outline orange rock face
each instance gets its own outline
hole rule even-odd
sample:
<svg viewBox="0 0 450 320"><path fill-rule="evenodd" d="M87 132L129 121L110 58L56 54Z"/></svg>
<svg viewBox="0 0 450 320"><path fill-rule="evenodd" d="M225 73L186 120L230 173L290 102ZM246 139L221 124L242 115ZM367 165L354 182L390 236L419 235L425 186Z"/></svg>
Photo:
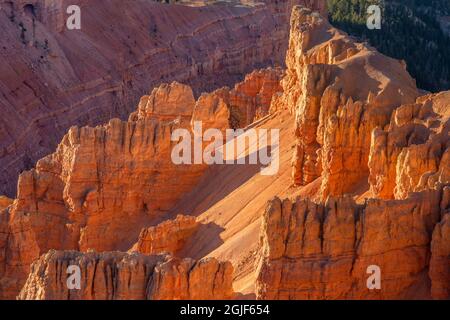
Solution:
<svg viewBox="0 0 450 320"><path fill-rule="evenodd" d="M282 71L279 69L266 69L252 72L252 73L246 76L244 81L236 85L229 93L229 106L230 104L233 119L231 120L237 123L234 127L242 128L267 115L269 111L273 96L282 92L280 82L282 75Z"/></svg>
<svg viewBox="0 0 450 320"><path fill-rule="evenodd" d="M112 6L106 1L77 0L82 12L82 32L66 29L67 14L65 9L74 3L68 0L55 1L39 0L0 0L0 27L3 35L0 40L0 47L6 48L2 54L4 64L0 74L0 103L2 116L0 122L0 194L15 196L17 179L19 173L34 166L35 162L47 154L52 153L71 126L101 125L115 117L125 120L138 102L143 93L163 82L179 81L190 85L196 94L226 85L233 85L254 69L275 64L283 65L289 34L288 22L292 4L307 3L325 12L325 0L313 1L306 0L258 1L258 6L237 4L221 5L190 6L163 4L154 1L128 2L119 1ZM25 5L34 5L34 15L25 9Z"/></svg>
<svg viewBox="0 0 450 320"><path fill-rule="evenodd" d="M267 208L263 221L261 244L263 255L257 282L257 298L262 299L405 299L420 298L424 299L448 297L448 246L444 244L444 238L448 236L447 224L448 216L440 224L441 212L448 211L449 207L440 207L442 192L429 191L416 194L407 200L370 200L363 206L356 205L352 198L330 199L323 205L300 199L295 201L274 199ZM374 265L381 269L381 290L368 289L367 282L369 275L367 269ZM431 279L432 292L429 288L428 275ZM435 265L430 268L429 256Z"/></svg>
<svg viewBox="0 0 450 320"><path fill-rule="evenodd" d="M40 300L44 299L59 300L120 300L127 299L134 300L157 299L162 300L185 299L197 299L201 300L214 299L229 299L233 297L232 284L232 266L228 263L220 263L213 259L195 261L191 259L178 259L162 255L149 256L136 253L129 254L118 252L90 253L81 253L73 251L51 251L44 255L32 265L30 274L18 298L22 300ZM69 266L75 266L79 268L81 281L79 289L67 286L69 276L72 272Z"/></svg>
<svg viewBox="0 0 450 320"><path fill-rule="evenodd" d="M450 214L447 212L443 217L441 222L435 227L433 234L431 246L431 255L429 275L431 280L431 293L433 298L440 299L448 299L450 295ZM450 191L447 187L446 199L448 208L448 200L450 195Z"/></svg>
<svg viewBox="0 0 450 320"><path fill-rule="evenodd" d="M420 97L416 103L404 105L396 109L386 130L377 129L373 132L369 163L370 175L369 180L373 193L378 197L389 199L393 198L402 199L407 198L409 193L436 187L450 183L450 142L449 138L450 126L450 109L449 105L450 97L450 91L437 94Z"/></svg>
<svg viewBox="0 0 450 320"><path fill-rule="evenodd" d="M330 26L323 18L307 9L294 7L291 23L291 39L287 59L288 73L283 80L284 94L275 101L278 108L286 108L295 114L297 142L292 163L294 184L306 186L317 179L321 186L313 196L318 202L309 199L283 200L276 199L269 203L263 219L260 244L262 259L257 270L256 294L258 299L448 299L450 260L448 248L449 178L449 123L450 97L447 92L418 98L418 90L401 63L383 56L372 49L359 44ZM374 267L380 271L381 288L369 288L369 277ZM356 203L352 196L362 196L357 187L368 183L370 192L362 192L365 200Z"/></svg>
<svg viewBox="0 0 450 320"><path fill-rule="evenodd" d="M218 127L220 129L231 127L240 129L269 114L272 98L281 93L282 89L280 82L283 74L281 69L268 68L266 69L256 70L246 76L244 80L236 84L232 90L227 87L221 88L211 93L203 93L197 102L194 113L193 120L205 122L205 127L211 127L210 122L213 121L217 124L217 117L229 119L228 123Z"/></svg>
<svg viewBox="0 0 450 320"><path fill-rule="evenodd" d="M293 8L286 73L277 68L254 71L232 89L226 87L195 97L191 87L177 82L162 84L141 98L137 110L125 121L114 119L104 126L71 128L54 153L38 161L35 168L20 175L17 198L13 201L1 198L0 207L0 298L44 299L226 299L239 297L265 299L450 299L450 209L449 124L450 94L446 92L422 96L401 62L384 56L332 27L320 14L298 6ZM272 176L260 175L260 165L238 165L174 164L170 155L176 142L170 139L175 129L182 129L192 134L197 121L206 129L250 128L279 131L279 170ZM71 265L80 267L82 281L80 290L68 289L66 269ZM281 14L296 1L282 1L274 3L273 14ZM253 152L250 146L241 153L243 157Z"/></svg>
<svg viewBox="0 0 450 320"><path fill-rule="evenodd" d="M204 121L204 131L209 127L223 129L230 128L230 106L216 93L204 94L196 101L189 86L175 82L154 88L150 95L142 97L136 112L131 114L128 123L115 118L106 125L95 127L71 128L58 147L56 152L38 161L36 168L21 174L18 184L18 196L10 210L9 222L4 217L5 233L2 245L8 257L8 267L2 270L1 292L4 297L12 297L25 280L32 262L51 249L87 251L93 249L97 251L128 250L139 237L138 250L150 254L162 251L175 252L182 248L182 242L196 229L196 223L189 218L176 220L173 225L163 224L152 229L140 230L164 219L163 214L169 211L183 195L192 189L208 167L202 164L188 165L177 165L170 159L175 142L170 140L174 130L180 128L191 130L194 121ZM244 82L249 86L267 84L265 80L251 76ZM273 78L273 70L252 73ZM169 229L174 238L166 237Z"/></svg>
<svg viewBox="0 0 450 320"><path fill-rule="evenodd" d="M378 126L382 127L389 122L392 111L401 104L414 102L418 94L414 81L407 72L401 62L382 55L373 49L357 43L345 34L332 27L325 19L305 8L295 7L292 15L290 42L286 60L287 68L287 76L283 80L284 94L281 98L296 116L296 135L298 141L293 159L293 176L296 184L305 185L322 176L321 198L325 200L328 195L336 196L350 191L353 186L368 175L368 160L372 130Z"/></svg>
<svg viewBox="0 0 450 320"><path fill-rule="evenodd" d="M139 240L132 250L145 254L160 254L166 252L175 255L181 250L189 238L198 230L199 224L194 216L187 216L179 215L173 220L167 220L156 226L147 228L142 230L139 236Z"/></svg>
<svg viewBox="0 0 450 320"><path fill-rule="evenodd" d="M94 128L87 127L81 128L73 127L64 138L55 153L40 160L34 169L20 175L18 186L18 197L11 209L10 234L6 251L9 256L10 266L5 272L5 279L14 279L15 285L2 288L2 294L11 295L25 278L31 262L50 249L75 250L85 251L91 248L100 251L129 249L136 240L142 228L149 225L170 209L180 197L194 186L205 170L205 165L175 165L171 159L172 146L171 133L177 128L190 128L189 121L175 121L179 110L177 103L191 103L184 115L192 114L195 103L191 88L177 83L153 89L152 96L142 98L137 115L133 114L127 123L114 118L107 125ZM151 100L143 107L142 101Z"/></svg>
<svg viewBox="0 0 450 320"><path fill-rule="evenodd" d="M13 200L8 198L9 197L1 196L0 197L0 210L6 209L9 206L13 203Z"/></svg>

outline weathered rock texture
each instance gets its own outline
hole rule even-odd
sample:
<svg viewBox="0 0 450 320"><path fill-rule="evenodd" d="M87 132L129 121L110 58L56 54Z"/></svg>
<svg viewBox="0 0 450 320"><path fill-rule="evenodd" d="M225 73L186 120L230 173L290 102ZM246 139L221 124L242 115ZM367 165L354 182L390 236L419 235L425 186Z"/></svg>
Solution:
<svg viewBox="0 0 450 320"><path fill-rule="evenodd" d="M206 124L206 127L210 127L209 123L212 121L216 122L217 115L227 114L229 121L229 125L233 128L244 128L259 119L269 114L270 106L273 98L282 92L282 88L280 85L283 73L280 68L268 68L266 69L256 70L246 76L244 80L236 84L232 90L227 87L221 88L211 93L206 93L202 94L195 108L193 120L200 121ZM218 128L221 130L224 126Z"/></svg>
<svg viewBox="0 0 450 320"><path fill-rule="evenodd" d="M316 204L308 200L282 201L277 198L268 205L264 218L261 241L263 255L257 282L257 298L262 299L377 299L448 298L449 269L448 242L448 203L441 207L441 200L444 191L426 191L417 194L406 200L370 200L363 206L356 205L352 198L329 199L326 204ZM374 265L379 266L381 271L381 289L368 290L366 282L370 275L366 272L368 267ZM445 218L439 223L441 217L446 211Z"/></svg>
<svg viewBox="0 0 450 320"><path fill-rule="evenodd" d="M51 249L86 251L91 248L98 251L127 250L137 239L141 229L161 219L162 213L167 212L183 194L191 190L206 169L206 165L175 165L171 158L171 152L175 142L171 142L171 133L177 128L190 129L190 121L182 122L177 121L180 109L178 103L184 103L184 117L192 116L195 101L190 87L175 82L155 89L151 95L142 99L138 113L131 115L128 123L115 118L106 125L95 127L71 128L58 147L56 152L38 161L36 168L21 174L18 185L18 196L10 210L8 242L5 246L8 259L7 266L0 284L2 294L10 298L25 279L32 261ZM142 101L149 101L144 109Z"/></svg>
<svg viewBox="0 0 450 320"><path fill-rule="evenodd" d="M282 71L279 69L268 69L255 71L248 75L243 82L237 84L229 93L229 105L231 106L232 116L232 123L238 123L238 125L234 125L234 127L245 127L268 114L272 99L275 95L282 92L280 82L282 75Z"/></svg>
<svg viewBox="0 0 450 320"><path fill-rule="evenodd" d="M255 72L232 89L224 88L201 95L197 101L189 87L176 82L160 86L141 98L138 108L126 122L115 119L100 127L72 128L54 153L39 161L34 169L20 175L17 199L0 209L0 292L3 299L19 295L23 298L92 298L92 292L111 298L197 299L216 296L233 297L230 282L241 294L262 299L446 299L450 298L449 223L450 205L448 129L449 93L422 96L400 61L388 58L331 27L320 15L304 8L294 7L286 75L278 87L279 71L275 68ZM174 166L169 156L173 145L169 137L175 128L191 130L195 121L203 121L204 129L243 126L280 130L280 168L274 176L262 176L258 165L215 165L206 171L206 165ZM74 260L83 268L87 293L68 294L63 287L66 277L58 268ZM381 272L381 289L367 289L368 270L377 265ZM127 250L149 253L92 253L90 249L100 251ZM166 250L179 258L166 258L154 255ZM98 280L91 270L95 265L100 271ZM51 249L82 251L54 253ZM292 5L287 1L278 3L281 7ZM200 260L211 256L217 260Z"/></svg>
<svg viewBox="0 0 450 320"><path fill-rule="evenodd" d="M210 299L231 299L234 295L232 288L232 275L233 269L230 263L221 263L214 259L207 259L196 261L189 259L178 259L162 255L149 256L136 253L129 254L120 252L88 253L81 253L74 251L52 251L42 256L32 265L30 274L18 298L24 300L39 300L43 299L60 300L116 300L131 299L135 300L154 299L164 300L183 299L205 300ZM69 266L79 266L81 273L80 289L68 289L67 282L69 275L67 271Z"/></svg>
<svg viewBox="0 0 450 320"><path fill-rule="evenodd" d="M284 95L277 103L282 103L290 108L296 117L296 134L298 142L293 160L293 174L296 185L305 185L322 176L320 197L325 200L328 195L339 195L350 191L354 185L367 177L369 172L368 161L372 129L388 124L393 110L401 104L413 103L418 95L414 80L410 76L401 62L382 55L371 48L356 42L345 34L332 27L325 19L305 8L295 7L292 14L290 42L286 60L287 68L287 75L283 81Z"/></svg>
<svg viewBox="0 0 450 320"><path fill-rule="evenodd" d="M0 196L0 210L2 210L6 208L12 204L13 200L9 198L4 196Z"/></svg>
<svg viewBox="0 0 450 320"><path fill-rule="evenodd" d="M296 117L296 143L293 161L293 181L298 185L320 185L316 192L303 199L281 201L277 198L268 204L263 220L260 244L262 255L257 272L256 294L259 299L449 299L450 257L448 248L449 180L450 171L449 124L450 97L448 92L420 97L414 82L401 62L384 56L333 28L322 17L306 8L294 7L291 22L291 35L287 61L288 70L282 82L285 93L273 100L272 110L289 109ZM379 266L381 271L381 289L368 289L367 284L369 266ZM373 197L358 205L352 196ZM369 181L370 191L358 189Z"/></svg>
<svg viewBox="0 0 450 320"><path fill-rule="evenodd" d="M0 273L0 290L3 297L13 297L26 279L31 263L50 249L87 251L93 249L97 251L127 250L139 239L136 250L148 254L164 252L177 253L198 226L194 218L181 216L172 223L168 221L150 229L142 229L160 222L179 199L196 185L207 168L205 164L183 165L175 164L171 157L175 141L171 141L171 135L175 129L192 130L193 121L204 121L203 131L209 128L227 129L231 124L231 105L227 104L217 92L230 90L224 88L209 94L203 94L196 102L191 87L176 82L155 87L150 94L142 97L136 111L131 114L127 122L115 118L106 125L93 127L72 127L59 145L56 152L38 161L36 168L21 174L19 178L17 198L2 218L5 231L1 245L5 253L5 264ZM252 73L244 82L245 87L257 87L253 106L260 106L262 101L256 100L257 93L263 95L266 109L259 109L261 115L267 114L270 94L274 94L279 72L270 69Z"/></svg>
<svg viewBox="0 0 450 320"><path fill-rule="evenodd" d="M386 130L378 129L373 131L369 162L370 175L369 180L373 194L381 198L389 199L393 198L402 199L407 198L409 193L431 188L435 189L440 185L450 184L450 141L449 137L450 131L450 91L437 94L424 96L417 99L416 103L404 105L396 109Z"/></svg>
<svg viewBox="0 0 450 320"><path fill-rule="evenodd" d="M132 251L137 251L141 253L150 255L153 254L169 253L175 255L181 250L192 235L198 230L199 224L194 216L188 216L178 215L174 220L167 220L153 227L146 228L141 231L138 242L133 246Z"/></svg>
<svg viewBox="0 0 450 320"><path fill-rule="evenodd" d="M439 299L449 299L450 295L450 215L448 212L443 217L441 222L434 229L431 247L431 257L429 275L432 283L431 290L432 297ZM449 199L450 192L447 192L447 207Z"/></svg>
<svg viewBox="0 0 450 320"><path fill-rule="evenodd" d="M38 159L54 151L63 136L72 125L93 126L105 123L115 117L125 120L146 90L163 82L179 81L191 85L196 93L226 85L232 85L253 69L275 64L283 65L288 39L288 18L293 4L309 2L317 8L324 10L325 1L259 1L259 5L244 6L235 4L192 7L179 5L166 5L151 1L116 1L113 6L110 1L32 0L9 1L1 0L0 20L2 59L0 78L0 194L15 196L18 174L25 169L30 169ZM66 29L67 7L75 3L81 7L81 30L70 30Z"/></svg>

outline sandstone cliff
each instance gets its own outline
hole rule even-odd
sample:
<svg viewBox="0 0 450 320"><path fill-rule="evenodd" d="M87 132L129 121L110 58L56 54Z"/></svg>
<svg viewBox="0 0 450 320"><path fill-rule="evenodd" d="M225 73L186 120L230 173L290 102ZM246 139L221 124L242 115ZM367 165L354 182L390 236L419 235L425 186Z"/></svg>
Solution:
<svg viewBox="0 0 450 320"><path fill-rule="evenodd" d="M29 265L42 254L51 249L76 250L85 251L93 248L98 251L127 250L135 243L142 228L158 221L163 213L168 211L180 197L195 185L205 170L205 165L176 165L171 159L171 151L174 144L171 140L171 133L177 128L190 128L190 122L184 123L175 121L179 110L174 102L187 102L192 105L183 104L186 116L191 115L195 104L191 88L176 82L154 89L148 100L153 101L151 112L133 116L127 123L115 118L106 125L95 127L71 128L58 147L56 152L38 161L36 168L21 174L18 185L18 196L10 210L8 243L4 245L8 260L4 276L0 283L2 295L11 296L28 274Z"/></svg>
<svg viewBox="0 0 450 320"><path fill-rule="evenodd" d="M101 282L90 276L84 287L114 299L127 298L183 299L213 296L217 280L218 296L232 297L231 282L235 291L250 299L449 299L450 279L449 223L450 195L448 157L450 96L446 93L421 96L402 62L386 57L335 29L317 13L294 6L286 70L280 89L277 84L280 74L276 68L256 71L234 86L202 94L197 100L189 87L175 82L157 87L141 99L138 108L127 121L113 120L105 126L70 129L55 153L39 161L35 169L21 174L17 199L0 212L0 290L3 298L16 296L22 287L20 298L94 298L88 295L71 296L63 286L67 275L61 274L57 266L75 260L85 271L97 264L102 271ZM173 166L170 160L170 133L177 128L191 129L195 120L202 120L206 127L223 129L250 124L251 129L279 130L279 170L272 176L259 175L260 165ZM369 289L367 281L374 267L381 272L381 288ZM126 250L130 253L93 253L91 249L99 251ZM252 149L260 146L247 146L240 156L248 157ZM118 277L109 277L110 270L122 270ZM156 256L169 251L175 258ZM54 253L51 249L82 251ZM121 288L116 295L111 293L117 284ZM190 270L198 270L191 282Z"/></svg>
<svg viewBox="0 0 450 320"><path fill-rule="evenodd" d="M257 297L261 299L413 299L448 298L448 246L443 238L448 237L446 226L449 208L447 203L443 208L440 202L443 191L430 191L419 193L406 200L369 200L365 205L359 206L349 197L338 199L331 198L324 204L316 204L308 200L299 199L295 201L274 199L267 207L262 228L261 244L263 255L257 282ZM368 268L374 264L381 269L381 290L371 290L367 288ZM447 212L445 220L439 223L443 212ZM430 258L437 265L430 268ZM430 293L430 285L433 289Z"/></svg>
<svg viewBox="0 0 450 320"><path fill-rule="evenodd" d="M450 142L449 138L450 122L450 109L449 105L450 97L450 92L444 92L433 95L428 95L418 98L416 103L404 105L396 109L392 116L392 120L385 131L379 128L373 131L371 144L369 164L370 174L369 180L373 194L379 197L388 199L393 198L402 199L407 198L410 192L415 192L430 188L434 188L450 183Z"/></svg>
<svg viewBox="0 0 450 320"><path fill-rule="evenodd" d="M274 100L273 110L289 109L295 116L296 144L293 159L293 182L299 186L300 192L315 184L320 184L307 199L283 200L276 199L269 203L262 224L260 244L263 259L258 263L256 289L257 299L377 299L448 298L450 259L445 241L448 237L449 148L448 113L450 109L450 96L446 93L419 97L419 92L402 63L384 56L333 28L322 17L306 8L295 7L292 15L290 44L287 56L287 71L283 83L284 94ZM368 289L366 281L369 276L366 271L373 266L380 267L383 285L379 290Z"/></svg>
<svg viewBox="0 0 450 320"><path fill-rule="evenodd" d="M59 300L118 300L129 299L134 300L157 299L161 300L186 299L192 300L229 299L233 297L232 282L232 266L228 263L220 263L213 259L208 259L197 261L190 259L181 260L167 256L148 256L135 253L129 254L119 252L89 253L81 253L73 251L51 251L44 255L32 265L30 274L18 298L24 300L40 300L44 299ZM69 266L79 267L81 279L80 288L68 289L67 282L72 269L67 272Z"/></svg>
<svg viewBox="0 0 450 320"><path fill-rule="evenodd" d="M137 250L146 254L166 252L176 253L183 248L183 244L196 229L195 218L184 217L145 229L168 218L164 215L197 184L208 167L203 164L175 164L171 158L171 152L176 142L171 141L171 134L177 129L192 130L192 122L205 120L204 129L208 127L225 129L231 126L231 108L218 92L226 92L229 88L224 88L209 94L204 94L196 101L190 86L174 82L153 89L150 94L142 97L136 111L131 114L127 122L115 118L106 125L93 127L72 127L59 145L56 152L38 161L36 168L21 174L19 178L17 198L3 217L5 233L2 240L2 247L8 260L0 274L0 286L3 297L12 297L25 281L32 262L51 249L87 251L93 249L97 251L128 250L137 240ZM264 92L266 105L270 100L276 86L267 86L261 89L266 82L265 75L273 83L273 76L280 74L270 69L255 72L243 82L246 87L258 87L257 92ZM261 117L269 111L260 109ZM242 108L247 108L248 104L241 104Z"/></svg>
<svg viewBox="0 0 450 320"><path fill-rule="evenodd" d="M136 251L145 254L160 254L166 252L175 255L181 250L189 239L199 228L199 224L194 216L188 216L178 215L174 220L167 220L155 226L143 229L140 234L138 242L133 246L132 251Z"/></svg>
<svg viewBox="0 0 450 320"><path fill-rule="evenodd" d="M16 1L0 0L0 19L2 58L0 77L0 110L2 114L0 121L0 194L15 196L17 177L21 171L30 169L38 159L54 151L60 140L71 126L93 126L105 123L115 117L124 120L133 109L141 96L151 88L163 82L179 81L190 85L196 93L226 85L232 85L253 69L276 64L283 65L288 39L288 19L292 5L307 2L324 11L324 1L282 0L242 6L238 4L197 6L166 5L151 1L116 1L113 6L106 0L90 1L86 0L68 1L20 0ZM70 30L66 29L67 7L75 3L81 7L81 30Z"/></svg>
<svg viewBox="0 0 450 320"><path fill-rule="evenodd" d="M287 68L287 75L283 81L284 93L281 103L290 107L296 118L296 134L298 142L293 160L293 173L296 184L306 185L321 176L322 182L320 197L325 200L328 195L339 195L350 191L353 186L369 175L368 160L372 128L387 125L394 108L405 103L413 103L419 94L414 82L401 62L382 55L371 48L356 42L345 34L332 27L325 19L305 8L296 7L292 13L290 43L286 60Z"/></svg>

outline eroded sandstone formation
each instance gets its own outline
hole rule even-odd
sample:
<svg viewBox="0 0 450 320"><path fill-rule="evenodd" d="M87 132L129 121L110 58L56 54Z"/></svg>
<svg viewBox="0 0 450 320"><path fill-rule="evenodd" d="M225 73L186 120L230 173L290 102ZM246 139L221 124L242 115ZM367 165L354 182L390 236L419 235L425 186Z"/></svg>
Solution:
<svg viewBox="0 0 450 320"><path fill-rule="evenodd" d="M153 254L161 254L165 252L175 255L181 250L192 235L198 230L199 224L194 216L188 216L178 215L174 220L167 220L155 226L143 229L140 234L138 242L133 246L132 251L136 251L141 253L150 255Z"/></svg>
<svg viewBox="0 0 450 320"><path fill-rule="evenodd" d="M206 165L176 165L171 158L171 152L175 142L171 142L171 133L177 128L190 129L190 121L175 121L181 116L192 115L195 101L190 87L175 82L153 90L151 95L142 99L137 114L131 115L128 123L115 118L104 126L79 128L74 126L63 139L56 152L38 161L36 168L20 174L17 199L10 208L9 227L9 236L4 246L8 261L0 284L2 294L10 298L25 279L31 263L41 255L51 249L74 250L86 251L93 248L98 251L127 250L135 243L142 228L150 225L161 218L161 214L168 211L184 193L188 192L197 182L206 169ZM180 115L178 102L185 106L184 113ZM143 101L151 101L146 104L147 109L143 109ZM191 104L189 109L184 102Z"/></svg>
<svg viewBox="0 0 450 320"><path fill-rule="evenodd" d="M196 261L189 259L179 259L163 255L144 255L136 253L127 254L122 252L84 253L73 251L57 251L53 250L42 256L32 265L30 274L18 298L22 300L121 300L125 299L136 300L156 299L161 300L186 299L192 300L231 299L234 295L232 288L232 266L228 263L221 263L214 259L207 259ZM70 275L74 274L74 266L79 267L81 278L80 288L73 287L69 289L67 282L71 282Z"/></svg>
<svg viewBox="0 0 450 320"><path fill-rule="evenodd" d="M246 76L244 81L237 84L235 86L229 93L228 102L231 108L231 122L233 127L239 128L243 128L268 114L272 100L272 98L283 90L280 85L280 81L282 77L282 70L269 68L264 70L257 70Z"/></svg>
<svg viewBox="0 0 450 320"><path fill-rule="evenodd" d="M371 48L359 43L333 28L322 17L306 8L295 7L292 14L290 47L287 56L287 74L283 81L284 94L274 100L273 110L288 109L295 115L297 142L293 159L293 183L307 187L316 179L320 186L315 193L305 199L283 200L276 198L268 204L262 223L260 246L262 257L257 270L256 295L261 299L448 299L450 278L449 232L448 228L450 171L449 124L450 97L448 92L418 97L420 93L401 62L383 56ZM374 266L381 271L381 288L369 289L367 282ZM357 203L353 197L366 199Z"/></svg>
<svg viewBox="0 0 450 320"><path fill-rule="evenodd" d="M4 196L0 196L0 210L6 209L6 208L12 204L13 200L9 198Z"/></svg>
<svg viewBox="0 0 450 320"><path fill-rule="evenodd" d="M169 5L151 1L115 1L113 6L108 0L68 0L22 0L18 1L0 0L0 22L2 55L0 97L0 194L15 196L18 174L32 168L37 160L52 152L71 126L94 126L105 123L115 117L125 120L144 93L163 82L179 81L190 85L196 94L226 85L231 86L254 69L275 64L283 65L289 32L288 21L292 4L305 3L325 11L324 0L311 1L307 0L260 1L246 5L239 4L194 6ZM79 5L81 12L81 30L68 30L66 26L68 5Z"/></svg>
<svg viewBox="0 0 450 320"><path fill-rule="evenodd" d="M370 200L364 205L358 205L349 197L337 199L331 198L324 204L316 204L309 200L298 199L295 201L275 199L268 206L264 216L261 241L263 256L259 271L257 283L257 298L262 299L411 299L448 298L449 269L448 250L448 213L450 209L447 203L443 208L440 201L444 191L425 191L405 200ZM381 269L381 290L371 290L367 288L368 268L374 265ZM443 213L446 217L440 221Z"/></svg>
<svg viewBox="0 0 450 320"><path fill-rule="evenodd" d="M172 141L171 136L175 129L193 130L193 122L202 121L204 130L211 128L225 129L231 127L230 100L224 100L219 92L229 92L228 88L202 94L196 102L191 87L175 82L152 89L150 94L142 97L136 111L131 114L127 122L112 118L107 125L94 127L72 127L57 148L56 152L38 161L36 168L21 174L19 178L17 198L2 218L4 233L1 246L5 253L5 265L0 272L0 286L3 297L12 297L25 280L32 262L51 249L87 251L93 249L97 251L127 250L137 241L137 250L147 254L159 253L164 251L176 253L198 226L193 217L184 217L147 229L147 227L164 220L164 216L184 194L188 193L197 183L208 167L204 164L176 164L172 158L172 151L176 141ZM279 72L269 69L255 72L243 82L245 88L257 87L252 106L261 106L261 101L256 99L256 94L262 94L266 106L271 100L270 93L274 95Z"/></svg>
<svg viewBox="0 0 450 320"><path fill-rule="evenodd" d="M322 177L320 197L325 200L328 195L334 196L349 192L354 185L369 175L368 161L372 129L387 124L394 109L402 104L413 103L419 94L414 82L401 62L382 55L372 48L356 42L344 33L332 27L326 19L306 8L295 7L292 14L290 42L286 60L287 68L287 75L283 80L284 96L276 102L288 106L296 116L296 128L297 144L293 161L293 174L296 185L305 185L313 181L318 177Z"/></svg>
<svg viewBox="0 0 450 320"><path fill-rule="evenodd" d="M431 294L433 298L440 299L449 299L450 295L450 214L448 211L443 217L441 222L435 227L433 234L431 246L431 256L429 274L431 281ZM447 190L446 199L448 208L448 203L450 195L450 191Z"/></svg>
<svg viewBox="0 0 450 320"><path fill-rule="evenodd" d="M278 80L283 73L277 68L255 71L232 89L226 87L201 95L197 100L188 86L175 82L159 86L141 98L139 105L126 122L114 119L104 126L72 128L54 153L40 160L35 168L20 175L17 199L0 207L0 293L5 298L42 299L201 299L213 297L234 298L232 286L244 295L261 299L448 299L450 295L450 244L449 125L450 96L448 92L422 96L402 62L386 57L334 28L319 14L303 7L293 7L286 73L279 88ZM175 166L170 160L171 134L177 127L192 132L195 121L202 121L204 128L254 127L280 130L280 169L274 176L262 176L258 166L192 165ZM71 262L82 267L84 289L75 293L67 291L65 269ZM381 288L369 289L368 280L375 267L380 270Z"/></svg>
<svg viewBox="0 0 450 320"><path fill-rule="evenodd" d="M450 98L450 91L437 94L424 96L417 99L416 103L404 105L396 109L386 130L378 129L373 131L371 144L369 164L370 174L369 180L373 194L378 197L389 199L393 198L402 199L407 198L409 193L436 187L450 183L450 108L449 104Z"/></svg>

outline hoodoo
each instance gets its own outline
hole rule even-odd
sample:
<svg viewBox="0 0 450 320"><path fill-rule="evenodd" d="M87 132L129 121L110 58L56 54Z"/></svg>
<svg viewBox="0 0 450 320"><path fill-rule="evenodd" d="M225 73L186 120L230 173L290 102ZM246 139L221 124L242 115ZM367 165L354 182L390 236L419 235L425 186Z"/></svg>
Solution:
<svg viewBox="0 0 450 320"><path fill-rule="evenodd" d="M0 299L157 299L161 300L258 299L450 299L450 92L426 93L418 88L403 62L386 56L334 27L326 19L324 1L281 1L238 7L232 4L190 6L180 5L145 4L140 7L121 8L123 16L154 16L157 30L164 31L153 43L118 33L119 44L99 42L102 54L96 59L89 55L77 70L71 68L75 58L65 48L62 34L48 39L54 53L59 55L53 75L35 73L49 80L49 90L40 88L38 79L27 80L28 86L5 96L10 107L13 95L24 105L16 112L43 129L37 134L14 125L15 118L5 114L9 136L24 135L0 155L11 174L1 176L10 188L20 167L15 160L45 156L19 175L15 200L0 196ZM51 143L39 149L40 134L54 130L65 133L54 151ZM185 303L181 314L211 316L219 310ZM123 44L135 63L121 69L115 66ZM178 37L164 27L173 17L190 23L174 24ZM115 102L123 119L113 118L105 121ZM280 25L292 7L289 32ZM67 286L67 278L76 274L66 270L79 270L79 279L70 278L78 285ZM121 107L141 93L132 111ZM55 86L65 86L66 96L52 95ZM91 36L92 21L86 13L86 37ZM219 87L218 73L231 86ZM37 25L37 35L46 35L44 25ZM102 5L94 4L92 14L101 13ZM192 58L181 62L173 56L179 54ZM91 46L77 38L73 46ZM122 70L106 77L104 70ZM285 57L285 64L274 65L279 57ZM117 7L104 10L115 17ZM238 159L227 162L228 151ZM265 69L248 70L262 63ZM71 79L57 81L62 73ZM271 174L260 174L272 166ZM250 36L247 29L260 31ZM235 313L246 313L244 306ZM18 83L12 75L10 85Z"/></svg>

